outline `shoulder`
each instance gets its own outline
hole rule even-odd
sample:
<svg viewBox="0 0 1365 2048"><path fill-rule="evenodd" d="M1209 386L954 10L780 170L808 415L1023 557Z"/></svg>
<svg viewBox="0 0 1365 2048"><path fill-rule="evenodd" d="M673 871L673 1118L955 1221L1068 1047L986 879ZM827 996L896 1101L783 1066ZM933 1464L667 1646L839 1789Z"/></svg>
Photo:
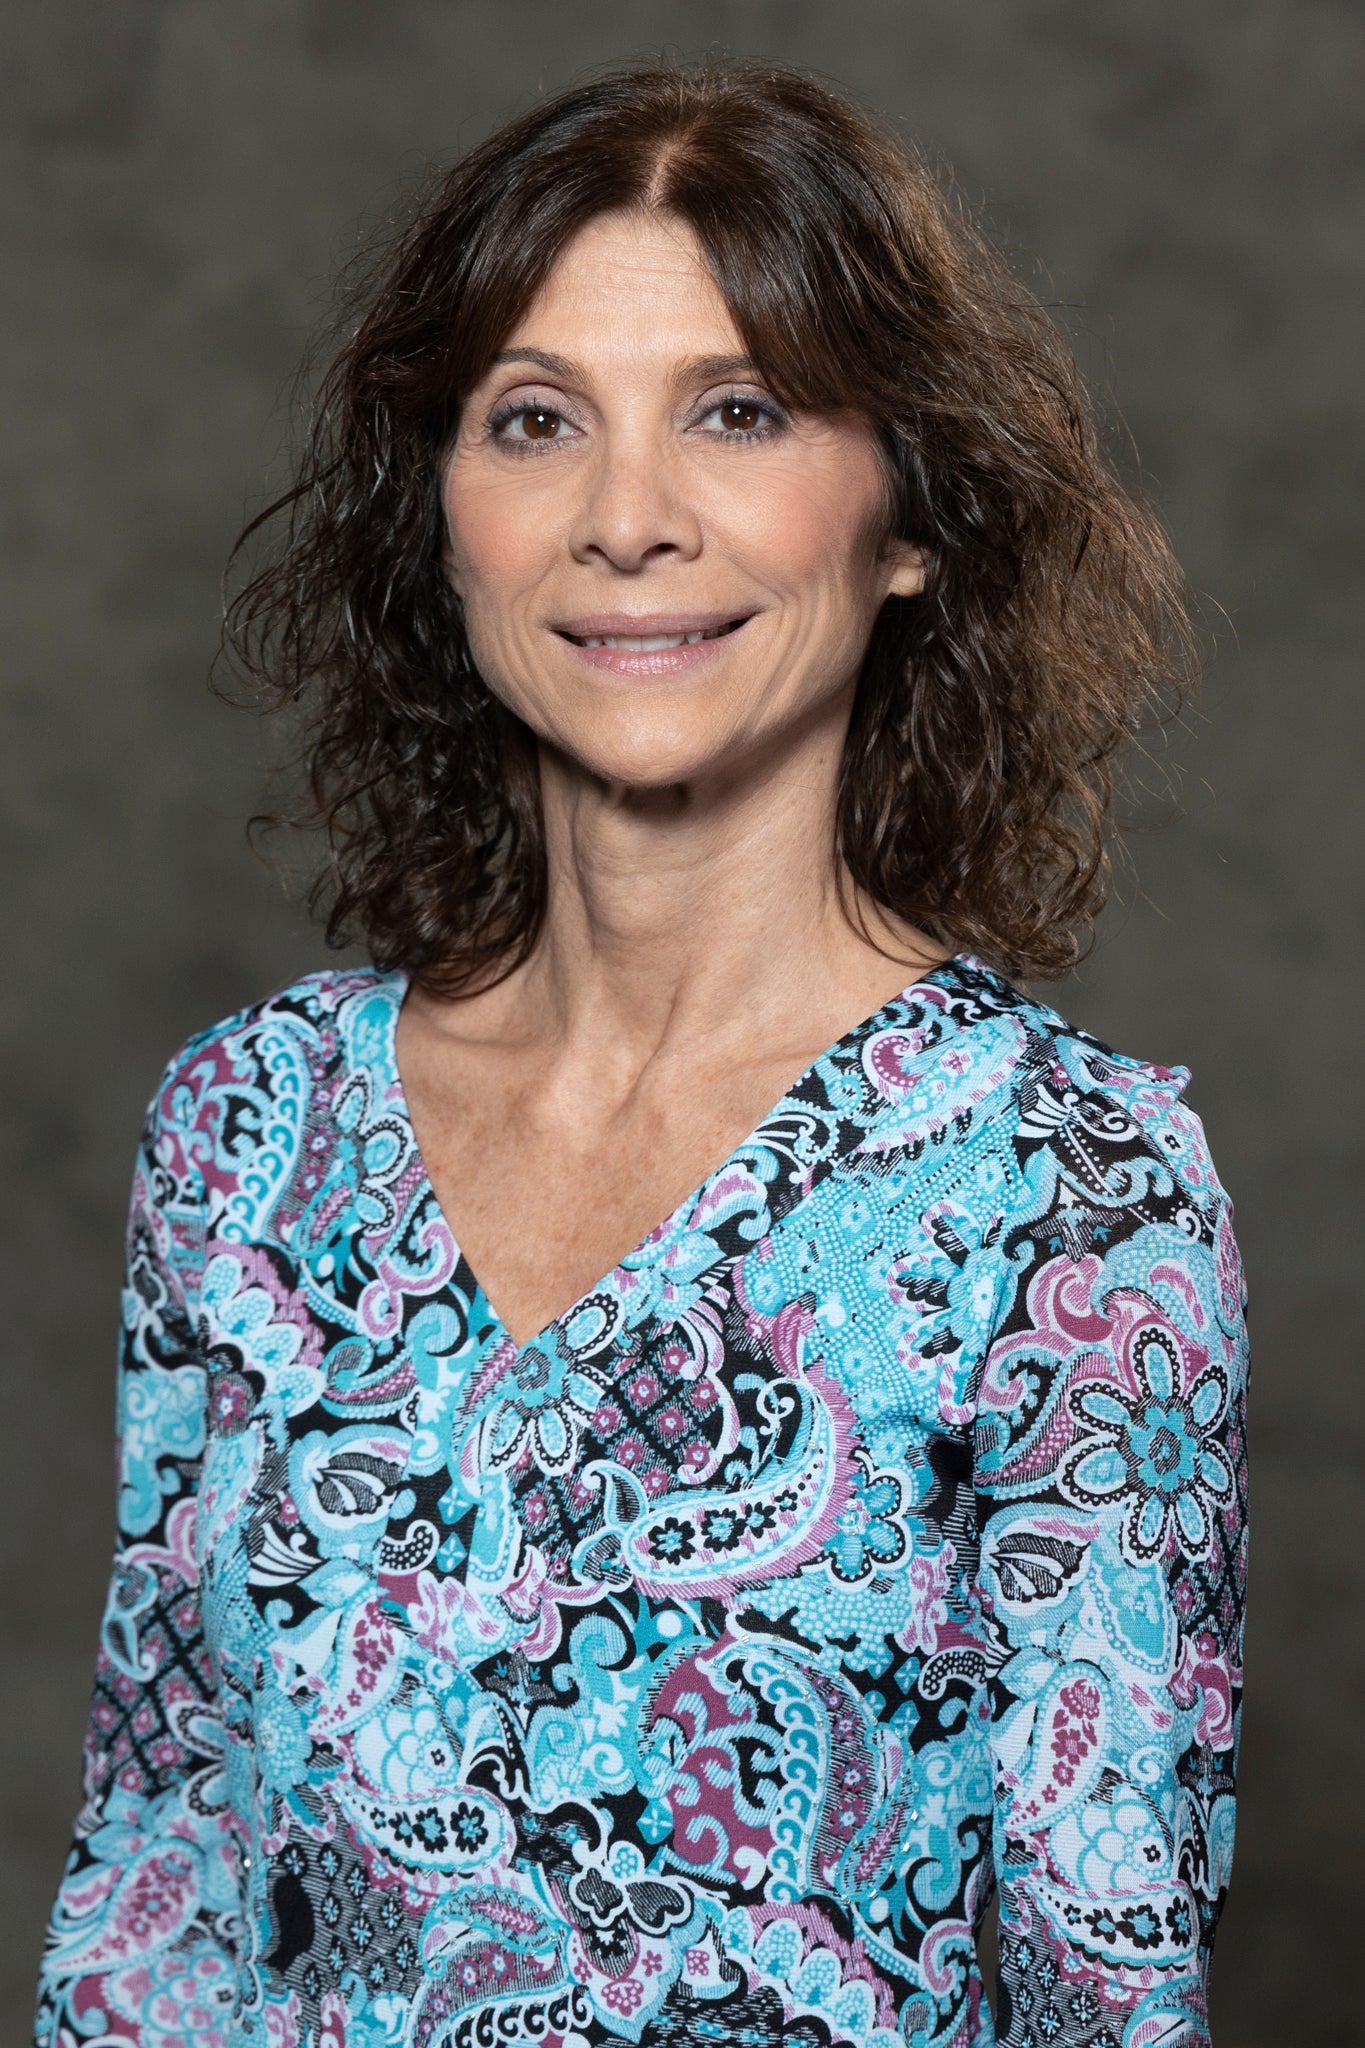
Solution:
<svg viewBox="0 0 1365 2048"><path fill-rule="evenodd" d="M173 1054L164 1071L159 1092L162 1099L194 1083L195 1077L219 1064L230 1068L260 1055L272 1042L321 1043L352 1033L357 1019L373 1021L397 1008L405 983L403 975L365 967L310 973L195 1033Z"/></svg>
<svg viewBox="0 0 1365 2048"><path fill-rule="evenodd" d="M1019 1274L1027 1273L1030 1302L1046 1293L1045 1275L1068 1287L1085 1276L1095 1300L1125 1288L1146 1301L1164 1299L1176 1319L1189 1315L1202 1329L1218 1322L1236 1346L1244 1344L1245 1279L1233 1230L1233 1206L1216 1172L1201 1119L1185 1100L1190 1072L1120 1053L1034 998L1010 990L1017 1036L993 1114L1016 1164L1013 1192L1002 1217L1001 1248Z"/></svg>
<svg viewBox="0 0 1365 2048"><path fill-rule="evenodd" d="M909 990L863 1047L863 1073L880 1095L862 1149L876 1153L987 1151L1004 1164L1019 1199L1029 1206L1045 1181L1064 1202L1112 1208L1120 1198L1162 1191L1167 1202L1211 1216L1227 1204L1199 1117L1184 1100L1191 1073L1119 1052L970 956L960 956Z"/></svg>
<svg viewBox="0 0 1365 2048"><path fill-rule="evenodd" d="M385 1064L392 1026L406 983L404 975L368 967L313 972L200 1030L179 1047L165 1067L148 1110L146 1141L153 1157L185 1179L193 1178L212 1205L247 1168L267 1163L269 1155L291 1153L319 1089L341 1083L357 1069L369 1072Z"/></svg>
<svg viewBox="0 0 1365 2048"><path fill-rule="evenodd" d="M244 1045L274 1036L292 1035L303 1040L335 1030L348 1013L376 998L393 1000L396 987L400 991L405 977L370 967L312 972L194 1033L171 1057L164 1078L174 1080L192 1071L196 1064L222 1053L232 1058Z"/></svg>

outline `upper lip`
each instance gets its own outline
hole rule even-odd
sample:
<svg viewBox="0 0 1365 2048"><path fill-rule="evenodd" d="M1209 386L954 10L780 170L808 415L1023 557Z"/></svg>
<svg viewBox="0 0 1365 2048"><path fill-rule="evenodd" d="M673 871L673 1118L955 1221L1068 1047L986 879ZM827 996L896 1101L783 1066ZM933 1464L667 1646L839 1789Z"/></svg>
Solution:
<svg viewBox="0 0 1365 2048"><path fill-rule="evenodd" d="M708 612L646 614L604 613L555 621L554 630L573 639L612 637L652 637L714 631L722 627L743 622L750 614L727 609Z"/></svg>

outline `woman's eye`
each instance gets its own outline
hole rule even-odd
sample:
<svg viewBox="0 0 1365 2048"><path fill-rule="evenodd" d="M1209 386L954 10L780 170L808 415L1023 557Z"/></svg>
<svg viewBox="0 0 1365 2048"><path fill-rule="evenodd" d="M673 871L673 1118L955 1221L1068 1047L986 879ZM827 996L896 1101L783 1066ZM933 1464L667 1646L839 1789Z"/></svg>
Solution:
<svg viewBox="0 0 1365 2048"><path fill-rule="evenodd" d="M735 439L766 437L780 430L785 418L777 407L759 399L736 395L727 398L709 407L697 423L703 426L714 423L709 429L722 437Z"/></svg>
<svg viewBox="0 0 1365 2048"><path fill-rule="evenodd" d="M493 436L506 442L547 444L567 438L572 429L564 416L552 407L535 404L519 404L500 410L489 424Z"/></svg>

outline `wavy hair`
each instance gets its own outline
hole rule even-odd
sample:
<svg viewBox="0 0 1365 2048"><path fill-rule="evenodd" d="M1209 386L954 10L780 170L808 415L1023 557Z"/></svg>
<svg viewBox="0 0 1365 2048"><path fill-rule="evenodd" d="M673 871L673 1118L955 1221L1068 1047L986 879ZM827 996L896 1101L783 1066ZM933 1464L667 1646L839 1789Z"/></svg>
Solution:
<svg viewBox="0 0 1365 2048"><path fill-rule="evenodd" d="M540 102L468 153L429 192L400 236L351 281L351 330L321 379L293 488L244 529L232 556L265 527L274 551L228 605L224 641L268 703L302 715L310 820L324 829L330 855L314 886L333 944L360 939L376 960L449 992L486 983L527 956L545 916L546 864L534 740L478 675L444 570L438 473L464 402L576 230L603 213L651 207L691 226L751 356L783 404L863 416L881 452L893 530L928 551L927 582L918 597L888 600L875 623L858 683L841 768L834 849L840 873L888 911L1021 977L1058 975L1074 962L1109 888L1108 826L1119 750L1194 665L1182 582L1157 521L1110 468L1069 347L922 162L838 93L798 71L753 61L618 68Z"/></svg>

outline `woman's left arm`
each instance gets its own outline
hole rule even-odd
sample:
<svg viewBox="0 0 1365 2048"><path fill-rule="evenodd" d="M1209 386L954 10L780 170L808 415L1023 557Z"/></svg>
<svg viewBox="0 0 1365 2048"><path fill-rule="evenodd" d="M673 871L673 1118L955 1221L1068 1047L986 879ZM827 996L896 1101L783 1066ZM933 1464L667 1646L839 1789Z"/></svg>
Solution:
<svg viewBox="0 0 1365 2048"><path fill-rule="evenodd" d="M980 1615L990 1643L995 1866L1000 1896L1000 2041L1111 2048L1128 2041L1187 2048L1208 2042L1207 1963L1231 1865L1245 1567L1245 1294L1227 1199L1208 1165L1197 1120L1180 1110L1180 1125L1196 1156L1192 1180L1157 1155L1133 1163L1130 1192L1105 1211L1063 1199L1016 1236L1015 1285L985 1360L975 1417L975 1482L981 1530Z"/></svg>

